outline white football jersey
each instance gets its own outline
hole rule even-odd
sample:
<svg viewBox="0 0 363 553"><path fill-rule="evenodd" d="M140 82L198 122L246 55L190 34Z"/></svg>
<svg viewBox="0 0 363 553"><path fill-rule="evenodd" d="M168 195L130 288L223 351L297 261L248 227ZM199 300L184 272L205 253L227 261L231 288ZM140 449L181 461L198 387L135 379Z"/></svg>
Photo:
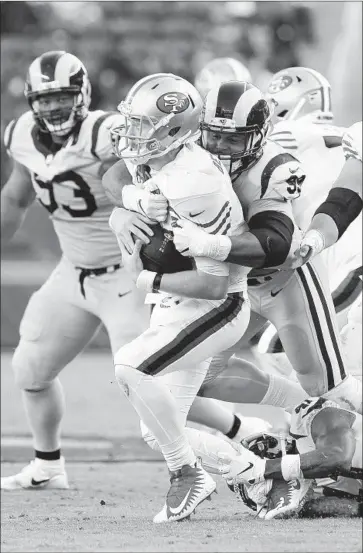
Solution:
<svg viewBox="0 0 363 553"><path fill-rule="evenodd" d="M324 408L336 408L351 413L354 418L352 428L356 442L355 452L352 461L352 477L356 476L356 470L362 470L362 453L363 449L362 438L362 416L357 413L341 407L334 402L321 397L306 399L293 410L291 416L290 435L295 439L298 450L300 454L315 450L315 444L311 434L311 427L314 419Z"/></svg>
<svg viewBox="0 0 363 553"><path fill-rule="evenodd" d="M362 120L349 127L343 137L343 148L346 159L352 157L362 161Z"/></svg>
<svg viewBox="0 0 363 553"><path fill-rule="evenodd" d="M300 160L306 176L301 191L300 197L293 202L293 208L295 219L300 228L304 230L308 227L317 208L325 199L344 166L345 160L342 144L345 128L337 127L327 123L315 122L304 118L294 121L284 121L277 123L269 137Z"/></svg>
<svg viewBox="0 0 363 553"><path fill-rule="evenodd" d="M261 158L250 168L239 175L233 182L233 187L242 206L245 219L247 223L256 214L266 211L274 211L284 213L294 222L293 203L300 196L301 190L304 185L305 175L300 163L294 156L272 141L267 140ZM298 246L301 238L301 232L295 222L290 252L294 252ZM277 270L274 268L252 269L249 276L266 275Z"/></svg>
<svg viewBox="0 0 363 553"><path fill-rule="evenodd" d="M109 134L111 126L120 124L121 114L98 110L90 111L77 130L57 152L49 140L49 135L40 132L34 121L31 110L9 124L5 133L5 145L10 156L29 170L37 198L42 205L48 210L63 253L76 266L87 268L97 268L120 263L120 251L115 237L108 225L108 220L113 207L106 195L102 186L102 175L106 167L117 160L113 155Z"/></svg>
<svg viewBox="0 0 363 553"><path fill-rule="evenodd" d="M127 165L133 177L133 182L138 186L144 186L150 190L158 189L169 201L169 211L168 220L162 225L169 230L173 230L172 223L179 219L189 220L198 225L211 234L224 234L229 235L240 234L244 223L243 211L236 195L233 190L229 175L217 158L193 142L189 142L183 147L174 160L167 164L160 171L150 171L151 178L142 183L137 177L137 171L128 163ZM250 269L233 264L219 262L208 258L198 258L196 262L198 268L207 272L229 276L229 292L237 292L247 289L247 275Z"/></svg>

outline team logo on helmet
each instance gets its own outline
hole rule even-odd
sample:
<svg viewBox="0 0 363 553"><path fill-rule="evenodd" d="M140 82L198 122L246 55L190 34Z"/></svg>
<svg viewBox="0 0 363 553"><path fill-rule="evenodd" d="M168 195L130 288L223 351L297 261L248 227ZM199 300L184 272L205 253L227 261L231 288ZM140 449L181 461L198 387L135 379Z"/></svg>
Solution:
<svg viewBox="0 0 363 553"><path fill-rule="evenodd" d="M288 75L283 75L276 79L271 82L268 88L268 92L271 93L276 93L285 89L289 86L290 86L293 81L293 79Z"/></svg>
<svg viewBox="0 0 363 553"><path fill-rule="evenodd" d="M168 114L172 113L176 114L185 111L188 107L190 103L189 99L185 94L178 92L172 92L161 95L158 99L157 102L157 107L163 112Z"/></svg>

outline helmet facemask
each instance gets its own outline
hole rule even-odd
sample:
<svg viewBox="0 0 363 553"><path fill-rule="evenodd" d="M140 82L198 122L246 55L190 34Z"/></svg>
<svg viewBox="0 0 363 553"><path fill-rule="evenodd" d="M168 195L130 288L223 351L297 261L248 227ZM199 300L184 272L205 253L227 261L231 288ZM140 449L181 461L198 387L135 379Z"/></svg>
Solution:
<svg viewBox="0 0 363 553"><path fill-rule="evenodd" d="M176 114L172 112L162 117L158 118L142 114L137 114L131 113L130 104L124 101L119 104L118 109L125 119L124 125L115 128L111 130L111 134L114 152L119 157L125 159L129 159L131 163L138 165L146 163L152 158L159 158L180 146L192 137L195 141L198 137L193 135L190 130L182 136L174 139L180 130L180 126L174 123L173 120Z"/></svg>
<svg viewBox="0 0 363 553"><path fill-rule="evenodd" d="M233 127L233 121L227 120L222 126L217 123L217 118L209 124L205 123L201 123L202 135L202 143L203 147L219 158L223 163L232 178L236 172L247 169L260 158L268 128L268 124L261 129L258 125L252 125L244 127L227 128L230 124ZM229 147L227 141L224 142L225 146L220 149L214 145L213 135L218 135L234 137L236 139Z"/></svg>
<svg viewBox="0 0 363 553"><path fill-rule="evenodd" d="M60 137L69 135L72 131L77 123L84 120L88 113L88 109L91 98L91 85L87 79L80 90L80 86L59 87L51 89L39 90L26 93L27 98L35 119L41 129L52 134ZM73 102L67 102L67 105L58 107L54 109L48 109L42 105L41 99L53 96L64 97L68 96Z"/></svg>

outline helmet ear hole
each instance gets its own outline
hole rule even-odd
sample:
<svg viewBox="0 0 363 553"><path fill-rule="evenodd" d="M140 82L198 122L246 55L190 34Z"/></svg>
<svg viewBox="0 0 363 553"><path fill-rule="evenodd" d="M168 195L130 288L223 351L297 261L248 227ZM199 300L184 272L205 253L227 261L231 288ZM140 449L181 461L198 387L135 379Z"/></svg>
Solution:
<svg viewBox="0 0 363 553"><path fill-rule="evenodd" d="M180 129L182 127L175 127L169 131L168 135L172 137L175 136Z"/></svg>

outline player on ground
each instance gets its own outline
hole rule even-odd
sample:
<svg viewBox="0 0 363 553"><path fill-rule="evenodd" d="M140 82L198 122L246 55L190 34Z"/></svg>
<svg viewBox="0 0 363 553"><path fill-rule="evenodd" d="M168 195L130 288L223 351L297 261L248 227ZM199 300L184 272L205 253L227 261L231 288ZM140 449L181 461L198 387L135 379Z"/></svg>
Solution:
<svg viewBox="0 0 363 553"><path fill-rule="evenodd" d="M104 172L115 160L109 140L109 128L122 120L120 114L89 110L91 88L86 69L77 57L62 51L50 51L36 58L30 66L27 76L25 94L31 109L9 124L5 133L5 145L13 161L13 171L1 193L1 235L3 242L9 240L20 226L28 207L36 198L48 210L63 253L61 261L46 282L30 299L20 326L20 341L14 353L12 364L17 385L21 389L25 409L34 440L35 458L21 473L1 479L1 489L32 488L69 488L61 449L60 426L64 411L63 390L57 374L82 351L103 323L106 328L114 352L147 326L148 314L143 305L143 299L132 293L132 282L120 265L120 251L116 240L108 225L108 220L113 207L104 192L101 179ZM131 221L142 225L142 215L132 214ZM140 316L130 320L129 313L137 310Z"/></svg>
<svg viewBox="0 0 363 553"><path fill-rule="evenodd" d="M296 452L272 458L270 447L271 436L256 436L248 443L253 450L262 451L267 458L261 458L250 470L246 470L248 463L236 455L233 459L221 458L222 464L221 471L227 480L233 480L234 484L248 485L240 489L248 504L248 498L255 498L258 490L260 517L268 520L282 514L293 513L299 510L309 486L296 485L296 478L301 484L301 478L312 481L321 478L336 480L340 475L356 482L356 493L350 495L361 501L361 491L363 474L362 465L362 416L348 407L344 408L333 401L321 397L306 399L292 410L289 434L296 442ZM271 496L273 501L261 509L263 503ZM275 486L276 481L284 482L283 486L279 484ZM257 484L265 481L267 485L263 486ZM249 506L256 509L253 501ZM276 495L274 488L280 492Z"/></svg>
<svg viewBox="0 0 363 553"><path fill-rule="evenodd" d="M237 194L244 210L249 229L240 236L233 237L208 235L190 221L181 223L181 228L175 229L174 239L178 249L185 255L205 255L220 260L256 267L249 275L248 282L252 311L260 316L253 333L267 320L271 321L277 329L285 351L296 373L301 385L310 396L323 395L330 398L346 397L357 409L361 407L361 392L359 383L346 373L341 353L340 341L325 269L319 258L297 270L278 270L291 252L295 251L293 240L296 229L293 220L291 201L299 197L304 177L298 162L291 154L280 149L278 145L266 139L269 121L260 110L263 95L248 83L230 82L210 91L207 97L202 123L202 144L227 164ZM232 400L222 394L223 374L217 390L213 390L213 381L202 388L203 393L228 401ZM246 347L246 338L250 338L249 328L238 347ZM235 367L241 366L243 371L243 360L232 359ZM225 366L228 358L234 352L227 352L220 365ZM231 388L226 380L228 396Z"/></svg>
<svg viewBox="0 0 363 553"><path fill-rule="evenodd" d="M195 77L194 85L203 98L205 98L208 92L213 88L225 82L238 80L241 81L252 82L251 74L248 69L243 63L236 59L227 57L228 58L214 58L203 67Z"/></svg>
<svg viewBox="0 0 363 553"><path fill-rule="evenodd" d="M140 243L136 243L132 254L119 241L124 261L133 275L138 288L148 293L157 292L149 329L117 352L114 359L117 381L141 418L144 437L151 447L161 450L171 474L171 485L164 508L154 519L156 523L180 520L189 516L202 501L211 495L217 484L196 461L196 455L215 464L219 448L235 450L227 441L204 433L208 450L205 456L203 432L184 428L189 409L206 374L211 357L219 351L232 346L240 337L248 325L249 309L244 297L248 269L200 257L195 258L195 269L169 274L143 270L139 255ZM194 220L209 232L224 235L239 232L243 223L242 209L232 189L229 177L219 160L195 144L200 135L199 124L202 102L200 95L190 83L174 75L157 74L146 77L134 85L118 109L125 118L125 125L112 131L116 154L123 159L106 173L104 181L107 188L114 189L127 159L134 183L119 182L124 207L150 216L149 205L155 192L160 193L161 221L164 228L171 232L181 219ZM111 228L117 229L117 222L125 210L115 210L110 221ZM162 207L162 198L167 201L166 209ZM142 175L139 170L141 163L145 167Z"/></svg>

